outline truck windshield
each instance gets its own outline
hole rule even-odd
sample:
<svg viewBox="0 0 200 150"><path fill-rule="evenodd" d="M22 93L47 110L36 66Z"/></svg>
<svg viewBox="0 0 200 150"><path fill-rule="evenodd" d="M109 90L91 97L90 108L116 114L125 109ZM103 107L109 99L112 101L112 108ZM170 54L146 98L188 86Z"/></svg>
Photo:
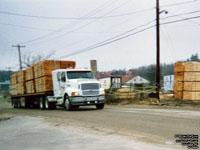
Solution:
<svg viewBox="0 0 200 150"><path fill-rule="evenodd" d="M87 78L90 79L94 79L93 73L90 71L68 71L67 74L67 78L70 79Z"/></svg>

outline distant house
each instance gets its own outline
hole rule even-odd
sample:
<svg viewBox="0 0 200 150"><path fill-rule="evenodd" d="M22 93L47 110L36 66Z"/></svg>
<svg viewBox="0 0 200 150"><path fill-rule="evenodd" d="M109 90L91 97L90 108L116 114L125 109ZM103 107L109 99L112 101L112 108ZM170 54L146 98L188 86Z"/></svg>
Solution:
<svg viewBox="0 0 200 150"><path fill-rule="evenodd" d="M148 84L149 82L149 81L140 76L136 75L124 75L126 76L122 76L122 84Z"/></svg>
<svg viewBox="0 0 200 150"><path fill-rule="evenodd" d="M132 85L132 86L136 84L148 84L149 82L149 81L145 79L140 76L136 75L122 75L124 76L120 76L120 78L115 78L112 82L115 87L113 88L120 88L121 85L125 86L129 86ZM109 77L103 77L99 79L101 84L102 88L107 89L109 89L111 86L111 76ZM121 77L121 81L120 79Z"/></svg>

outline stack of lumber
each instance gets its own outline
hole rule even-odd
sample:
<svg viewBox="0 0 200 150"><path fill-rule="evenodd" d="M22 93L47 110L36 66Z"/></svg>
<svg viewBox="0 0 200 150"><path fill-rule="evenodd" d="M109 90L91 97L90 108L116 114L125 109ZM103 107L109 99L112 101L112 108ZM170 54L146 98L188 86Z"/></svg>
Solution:
<svg viewBox="0 0 200 150"><path fill-rule="evenodd" d="M35 80L36 92L44 92L53 91L52 74L52 72L55 68L56 66L56 69L64 69L72 67L70 68L75 68L75 62L73 61L61 61L59 60L55 61L51 60L47 60L38 63L34 65L34 72Z"/></svg>
<svg viewBox="0 0 200 150"><path fill-rule="evenodd" d="M35 93L35 89L34 78L34 70L33 66L29 66L31 67L26 68L25 73L25 83L26 93L29 94Z"/></svg>
<svg viewBox="0 0 200 150"><path fill-rule="evenodd" d="M29 94L45 92L53 91L52 74L52 72L55 68L56 65L56 69L60 69L75 68L75 62L73 61L66 61L56 60L58 61L50 60L46 60L41 62L40 62L30 67L26 68L26 70L21 71L12 75L11 74L10 80L11 78L11 94L14 95Z"/></svg>
<svg viewBox="0 0 200 150"><path fill-rule="evenodd" d="M18 72L10 76L11 84L10 86L11 90L11 95L17 95L24 94L25 92L25 87L24 83L25 79L25 71L20 71L22 72Z"/></svg>
<svg viewBox="0 0 200 150"><path fill-rule="evenodd" d="M25 83L24 85L25 81L25 71L21 71L17 73L17 82L16 87L17 93L18 95L23 94L25 94Z"/></svg>
<svg viewBox="0 0 200 150"><path fill-rule="evenodd" d="M191 100L200 100L200 63L198 62L179 62L174 65L174 80L175 78L174 87L174 96L176 99Z"/></svg>

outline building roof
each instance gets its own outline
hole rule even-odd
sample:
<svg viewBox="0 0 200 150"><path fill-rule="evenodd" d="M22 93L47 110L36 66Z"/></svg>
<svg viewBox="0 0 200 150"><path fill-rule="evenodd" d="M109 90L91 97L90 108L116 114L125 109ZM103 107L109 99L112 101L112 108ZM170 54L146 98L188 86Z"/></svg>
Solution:
<svg viewBox="0 0 200 150"><path fill-rule="evenodd" d="M123 76L122 77L122 83L125 83L133 78L137 76L138 75L125 75Z"/></svg>

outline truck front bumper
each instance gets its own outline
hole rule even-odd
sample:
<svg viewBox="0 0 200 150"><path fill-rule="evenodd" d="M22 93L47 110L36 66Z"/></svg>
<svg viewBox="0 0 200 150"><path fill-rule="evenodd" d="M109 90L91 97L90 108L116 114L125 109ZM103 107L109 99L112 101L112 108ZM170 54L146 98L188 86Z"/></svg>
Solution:
<svg viewBox="0 0 200 150"><path fill-rule="evenodd" d="M96 96L72 96L70 97L70 101L72 105L90 105L103 104L105 102L105 98L104 95L100 95Z"/></svg>

